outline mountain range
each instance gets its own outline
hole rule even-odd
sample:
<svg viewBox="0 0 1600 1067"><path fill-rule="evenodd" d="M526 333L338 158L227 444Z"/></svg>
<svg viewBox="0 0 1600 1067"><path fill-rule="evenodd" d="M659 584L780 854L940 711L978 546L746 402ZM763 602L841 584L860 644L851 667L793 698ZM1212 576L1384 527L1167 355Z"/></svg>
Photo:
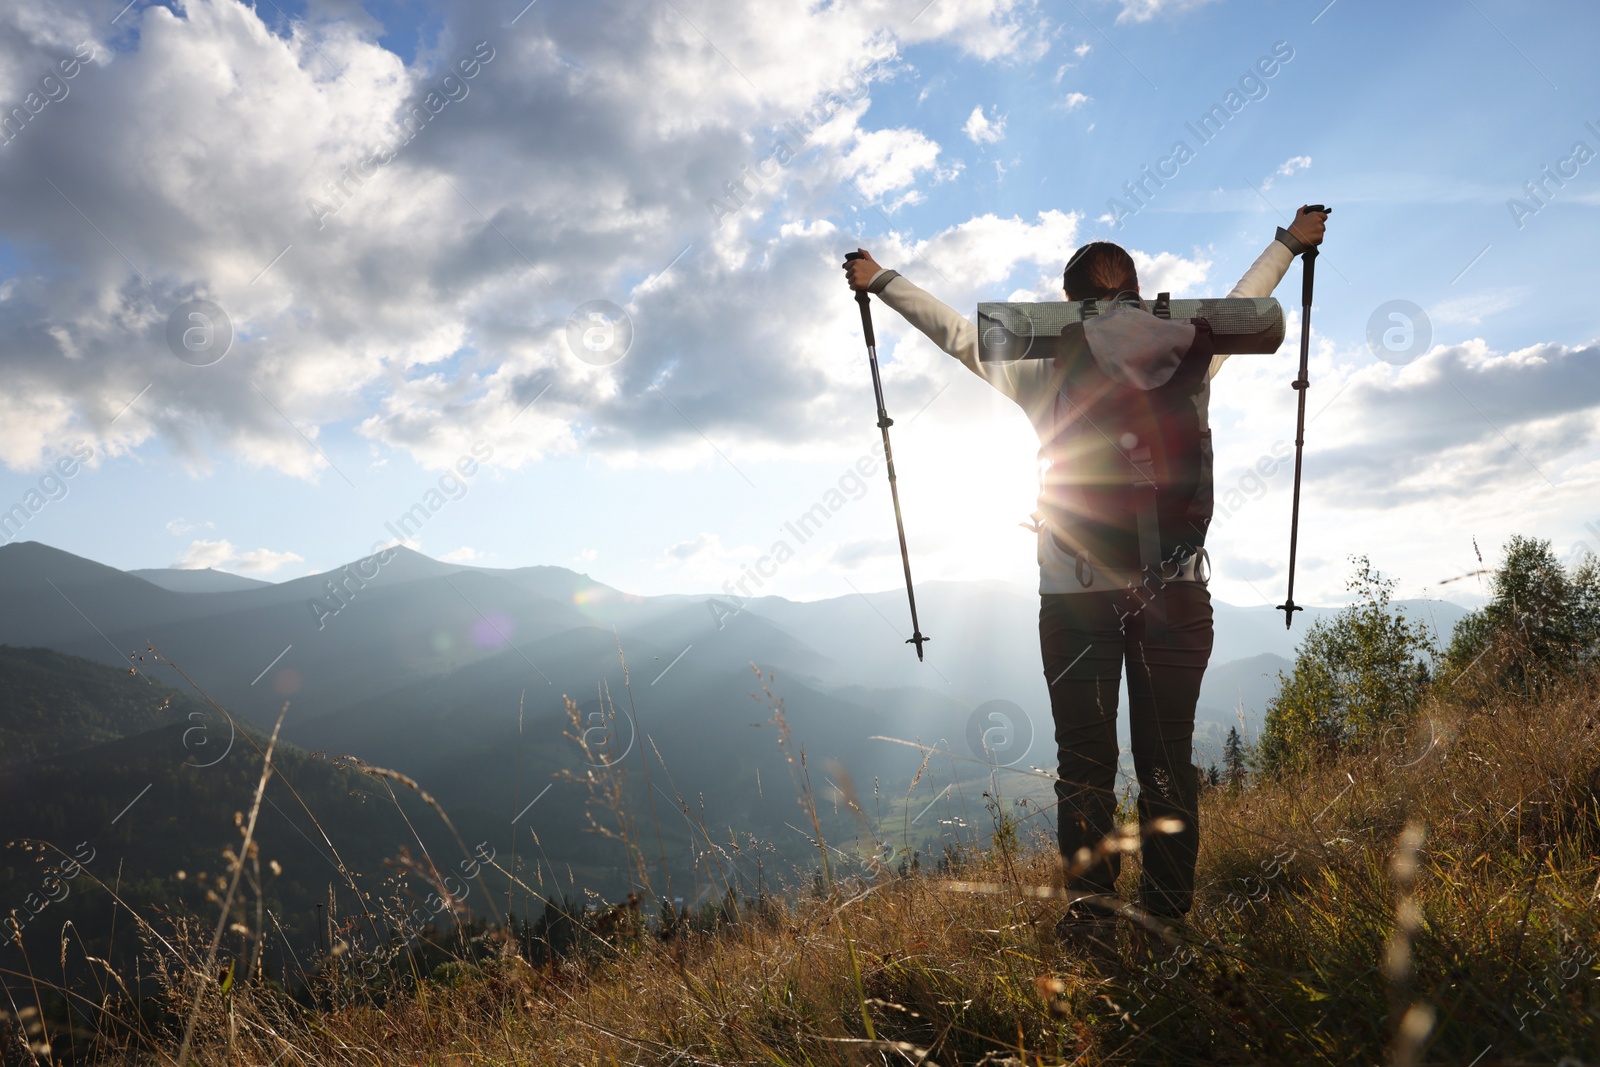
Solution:
<svg viewBox="0 0 1600 1067"><path fill-rule="evenodd" d="M209 570L116 570L34 542L0 546L0 594L13 609L0 618L0 644L47 647L122 666L152 645L218 702L255 723L269 722L286 699L290 701L284 737L313 749L351 740L353 716L371 717L379 704L401 712L426 683L479 688L492 676L528 689L527 710L561 711L563 693L589 700L597 683L621 669L617 644L641 693L681 695L713 674L749 675L751 662L813 692L915 690L918 699L973 710L991 700L1018 704L1040 738L1049 727L1048 699L1037 657L1037 595L1004 582L926 583L917 590L935 639L923 664L902 647L905 608L900 590L809 602L710 595L634 596L559 566L500 569L443 563L401 547L330 572L273 584ZM1241 721L1254 732L1304 629L1331 610L1309 608L1288 631L1276 609L1215 603L1216 642L1196 718L1202 739ZM1442 601L1398 602L1445 640L1465 609ZM486 718L509 716L507 689L475 711ZM1029 761L1044 764L1051 756L1042 744Z"/></svg>
<svg viewBox="0 0 1600 1067"><path fill-rule="evenodd" d="M817 855L816 826L843 860L863 864L981 834L1004 804L1025 818L1048 810L1049 782L1035 773L1053 763L1048 699L1037 655L1037 595L1001 582L929 582L917 588L923 621L934 639L922 664L905 644L903 590L811 602L704 595L635 596L559 566L501 569L446 563L398 547L327 573L270 584L215 571L118 570L35 542L0 548L0 704L0 786L11 799L0 818L0 837L114 841L150 899L164 899L176 869L195 869L232 842L225 816L248 805L264 740L282 713L283 775L297 775L322 808L272 793L278 811L262 826L263 855L290 857L279 901L287 909L285 943L308 943L310 900L360 907L333 851L342 844L378 884L383 867L412 847L453 854L461 847L416 793L358 770L385 767L426 790L466 841L520 857L515 868L530 892L627 892L641 863L653 872L653 890L692 900L803 876ZM1216 645L1197 714L1196 762L1216 761L1228 725L1253 734L1304 629L1329 610L1308 608L1289 632L1274 608L1217 604ZM1465 609L1440 601L1399 604L1446 638ZM28 883L9 855L0 888ZM351 837L322 838L310 814Z"/></svg>

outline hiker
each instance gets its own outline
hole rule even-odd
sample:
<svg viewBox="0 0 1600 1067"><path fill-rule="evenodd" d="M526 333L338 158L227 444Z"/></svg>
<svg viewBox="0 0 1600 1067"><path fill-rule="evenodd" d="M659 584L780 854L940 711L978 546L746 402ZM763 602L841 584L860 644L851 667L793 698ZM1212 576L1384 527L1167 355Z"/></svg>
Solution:
<svg viewBox="0 0 1600 1067"><path fill-rule="evenodd" d="M1198 842L1197 773L1191 759L1196 703L1214 639L1204 535L1211 516L1211 447L1207 416L1209 384L1228 356L1211 353L1209 327L1162 321L1139 304L1136 264L1122 247L1097 241L1078 249L1063 271L1067 301L1098 300L1098 324L1084 323L1093 355L981 363L976 325L864 251L843 265L851 289L873 293L938 345L1023 408L1041 440L1041 491L1036 521L1040 575L1040 644L1055 726L1059 841L1071 903L1055 929L1058 937L1102 952L1114 944L1120 851L1098 854L1096 848L1114 829L1119 682L1127 662L1132 750L1138 780L1142 857L1140 905L1155 929L1178 930L1192 903ZM1248 269L1228 297L1267 297L1273 292L1297 255L1322 242L1327 215L1302 207ZM1112 395L1131 395L1133 381L1150 402L1128 405L1146 441L1095 406ZM1130 488L1129 468L1144 471L1157 486L1154 495ZM1151 559L1158 529L1161 558Z"/></svg>

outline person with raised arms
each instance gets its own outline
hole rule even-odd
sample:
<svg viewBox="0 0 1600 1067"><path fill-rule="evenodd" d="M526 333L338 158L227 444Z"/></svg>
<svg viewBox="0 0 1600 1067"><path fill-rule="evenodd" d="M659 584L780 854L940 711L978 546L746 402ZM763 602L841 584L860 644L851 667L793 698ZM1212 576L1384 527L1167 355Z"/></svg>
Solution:
<svg viewBox="0 0 1600 1067"><path fill-rule="evenodd" d="M875 295L944 350L1022 407L1039 435L1042 476L1036 523L1041 604L1038 631L1057 744L1058 836L1070 904L1055 928L1058 938L1104 954L1114 948L1120 851L1097 848L1114 830L1118 699L1123 666L1127 667L1132 752L1139 788L1142 859L1139 900L1147 928L1178 929L1192 905L1198 842L1198 780L1192 757L1195 709L1214 638L1204 534L1212 516L1211 437L1207 416L1211 380L1229 357L1212 352L1212 331L1204 319L1178 323L1152 313L1140 298L1135 262L1126 250L1107 241L1077 248L1064 269L1065 299L1085 302L1087 344L1046 358L983 362L976 324L861 249L843 264L850 289ZM1327 211L1303 207L1246 271L1228 297L1270 297L1296 256L1323 242Z"/></svg>

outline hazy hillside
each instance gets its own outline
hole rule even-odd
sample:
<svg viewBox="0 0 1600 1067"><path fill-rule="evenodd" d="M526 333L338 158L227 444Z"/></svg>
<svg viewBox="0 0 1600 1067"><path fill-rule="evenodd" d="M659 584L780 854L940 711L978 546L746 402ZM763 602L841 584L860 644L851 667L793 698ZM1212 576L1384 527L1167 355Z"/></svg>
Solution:
<svg viewBox="0 0 1600 1067"><path fill-rule="evenodd" d="M149 568L131 570L126 573L143 579L169 591L188 593L234 592L267 586L271 583L212 569Z"/></svg>
<svg viewBox="0 0 1600 1067"><path fill-rule="evenodd" d="M184 722L183 712L168 703L165 692L145 684L129 682L130 673L90 664L78 658L38 647L25 649L0 646L0 767L15 775L20 765L76 751L163 726Z"/></svg>
<svg viewBox="0 0 1600 1067"><path fill-rule="evenodd" d="M396 935L395 916L415 910L433 890L425 879L406 874L407 857L431 857L448 871L462 858L461 845L422 798L394 780L370 777L332 755L344 753L415 776L440 803L470 848L482 847L523 881L515 890L492 869L468 891L467 906L479 917L540 913L543 895L594 890L616 900L633 888L628 847L596 830L608 827L650 844L645 860L661 888L694 907L718 899L730 884L749 894L808 882L816 857L810 819L797 802L806 779L827 806L818 813L841 871L862 868L878 843L849 805L852 797L875 822L896 823L924 854L935 854L941 839L976 840L983 781L947 759L927 774L909 813L903 794L921 759L913 749L867 742L873 733L915 737L920 723L961 723L966 710L925 691L889 690L862 702L789 685L783 701L807 766L794 765L752 673L686 663L660 682L635 731L612 635L590 627L533 644L562 682L594 678L617 699L621 719L604 716L599 698L582 699L584 722L604 723L591 755L570 738L577 732L547 693L518 709L530 682L527 662L513 652L350 709L326 723L327 751L313 755L280 743L255 832L263 868L268 973L289 975L318 952L319 916L340 915L340 928L369 948ZM174 914L215 915L214 889L259 779L267 732L145 677L146 660L130 672L44 649L0 649L0 899L10 902L24 941L0 945L0 970L25 973L21 950L47 952L67 923L89 953L129 967L141 926L112 901L111 892L164 937ZM608 782L607 755L627 767L614 806L587 784L591 772ZM75 875L59 877L69 856L82 866ZM766 625L753 617L741 623L760 634Z"/></svg>
<svg viewBox="0 0 1600 1067"><path fill-rule="evenodd" d="M201 873L223 870L222 851L239 843L234 813L248 811L260 774L267 734L248 722L231 723L207 705L132 673L46 650L0 647L0 845L0 894L33 944L68 921L95 953L126 961L134 950L136 929L126 914L119 917L106 888L111 886L147 922L176 905L208 911ZM389 873L385 863L418 842L380 782L281 744L258 824L262 863L278 862L282 874L266 878L264 905L283 932L271 952L276 967L285 950L304 952L318 941L314 905L332 894L348 908L359 908L339 861L363 892L377 893ZM411 821L435 849L447 846L448 838L413 797L401 802ZM69 854L82 863L83 871L67 881L47 876ZM10 941L0 947L7 969L19 964ZM48 842L50 848L30 851L25 841ZM125 939L108 944L115 928L124 929Z"/></svg>
<svg viewBox="0 0 1600 1067"><path fill-rule="evenodd" d="M295 700L287 736L298 737L301 724L517 648L536 670L549 670L529 649L544 639L586 627L617 631L627 652L663 656L661 667L701 662L734 670L758 662L818 687L924 688L972 708L991 700L1012 700L1032 718L1037 734L1048 724L1048 701L1037 657L1037 594L1003 583L928 583L918 589L927 630L934 638L925 664L904 649L905 605L899 590L800 603L769 597L740 601L724 596L631 596L558 566L502 570L443 563L399 547L385 564L359 561L331 573L271 585L209 572L143 571L143 579L31 542L0 547L0 593L17 609L0 620L0 643L46 646L110 663L153 642L217 699L259 719L271 716L284 696ZM1258 675L1272 676L1278 666L1264 660L1235 668L1233 663L1269 654L1288 660L1306 627L1330 610L1309 608L1289 631L1272 607L1217 604L1217 639L1200 718L1232 721L1242 697L1248 721L1258 723L1264 701ZM1399 603L1446 637L1465 610L1444 602ZM181 593L152 583L204 587L205 593Z"/></svg>
<svg viewBox="0 0 1600 1067"><path fill-rule="evenodd" d="M804 861L809 844L795 825L793 770L750 664L768 673L816 786L837 801L852 791L879 814L902 813L901 846L979 832L987 778L978 708L1003 700L1016 745L1004 761L1019 771L1054 764L1047 694L1038 661L1036 594L1002 583L929 583L918 590L926 630L934 637L924 664L904 645L905 603L900 590L799 603L772 597L632 596L559 566L502 570L443 563L404 549L321 575L270 585L212 572L121 572L32 542L0 547L0 593L14 609L0 617L0 643L41 646L115 666L116 685L82 697L66 683L81 666L39 650L8 654L10 733L0 763L30 762L29 774L66 783L74 751L118 745L199 712L216 716L174 670L144 652L153 643L208 695L244 721L269 724L287 702L283 739L306 750L392 768L421 782L468 834L512 844L528 829L539 836L545 859L595 888L624 888L620 855L590 831L589 759L571 735L583 734L632 775L624 794L661 830L661 860L693 894L706 888L706 835L755 834L780 866ZM1301 634L1326 609L1308 609L1289 632L1273 608L1216 605L1217 645L1197 710L1196 761L1218 760L1225 731L1242 717L1252 735ZM126 804L121 771L70 785L102 806ZM994 783L1008 799L1048 793L1039 778L1007 771ZM153 681L187 691L182 714L140 703ZM907 795L924 752L875 737L922 743L941 752ZM1446 632L1462 609L1432 602L1418 606ZM828 815L846 828L854 817L845 803ZM567 718L567 696L579 705L578 729Z"/></svg>
<svg viewBox="0 0 1600 1067"><path fill-rule="evenodd" d="M1283 656L1269 652L1209 666L1204 678L1196 711L1196 761L1203 765L1214 760L1220 762L1223 742L1230 727L1240 728L1242 736L1252 739L1258 736L1268 702L1277 691L1279 671L1288 672L1294 661Z"/></svg>

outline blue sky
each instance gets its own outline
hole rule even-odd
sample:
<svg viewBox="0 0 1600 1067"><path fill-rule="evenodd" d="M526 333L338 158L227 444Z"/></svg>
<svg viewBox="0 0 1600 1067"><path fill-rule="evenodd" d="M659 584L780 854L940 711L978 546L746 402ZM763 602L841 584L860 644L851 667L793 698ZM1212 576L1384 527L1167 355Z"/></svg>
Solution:
<svg viewBox="0 0 1600 1067"><path fill-rule="evenodd" d="M979 299L1050 299L1070 252L1086 239L1114 239L1136 252L1147 291L1224 293L1301 202L1335 206L1318 271L1299 600L1338 602L1353 552L1399 579L1401 595L1477 596L1475 582L1445 585L1516 531L1600 549L1600 380L1591 260L1600 177L1600 107L1592 50L1600 13L1576 2L1528 9L1502 0L1424 3L1081 0L1075 4L900 0L775 13L755 0L447 5L318 3L249 6L210 0L178 6L54 2L0 15L0 102L29 114L0 148L0 508L27 501L50 463L81 440L95 455L19 533L119 567L209 564L272 581L333 567L391 537L384 524L440 490L412 545L431 555L501 566L559 563L635 592L713 592L771 554L787 522L823 501L832 516L759 590L804 599L895 587L900 578L886 484L851 473L877 437L859 324L837 262L858 243L968 315ZM916 577L1036 582L1031 538L1016 526L1033 509L1035 441L1021 412L878 305L874 308ZM1273 356L1239 357L1213 383L1218 492L1237 504L1212 533L1216 596L1236 604L1277 603L1284 589L1290 473L1249 473L1293 435L1293 344ZM179 361L165 343L172 310L193 297L221 306L236 331L232 349L209 367ZM568 316L594 299L626 309L634 344L608 367L579 360L566 341ZM782 140L797 153L719 226L708 202ZM1118 226L1110 202L1182 138L1193 157ZM1429 342L1379 359L1367 336L1393 305ZM1188 128L1233 89L1249 97L1206 144ZM491 455L469 479L439 481L475 442ZM1297 336L1300 264L1277 289ZM394 130L414 104L433 113L410 144ZM787 126L822 106L828 119L802 145ZM83 41L93 56L68 80L52 73ZM1271 77L1246 77L1278 49Z"/></svg>

